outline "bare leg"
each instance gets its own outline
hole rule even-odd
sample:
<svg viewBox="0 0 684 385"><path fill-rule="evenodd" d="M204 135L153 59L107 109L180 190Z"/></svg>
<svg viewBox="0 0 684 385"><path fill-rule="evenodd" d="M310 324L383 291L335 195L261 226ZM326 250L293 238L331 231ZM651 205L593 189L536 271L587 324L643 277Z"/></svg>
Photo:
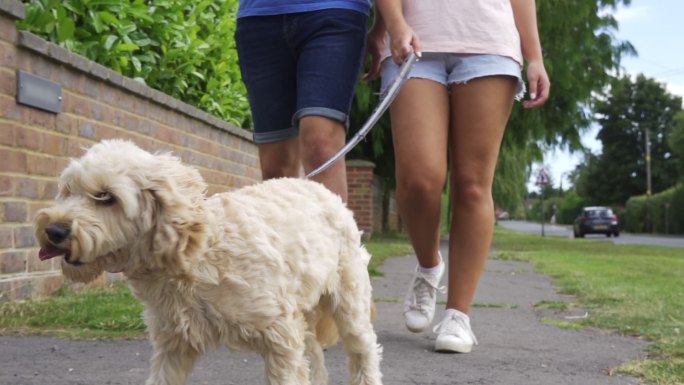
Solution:
<svg viewBox="0 0 684 385"><path fill-rule="evenodd" d="M391 109L392 130L396 161L397 201L401 216L405 224L420 265L427 268L436 266L439 262L438 252L439 248L441 195L445 183L447 167L447 142L449 115L448 110L448 96L446 87L433 81L424 79L410 79L405 84L400 94L394 102Z"/></svg>
<svg viewBox="0 0 684 385"><path fill-rule="evenodd" d="M492 197L492 184L500 145L513 103L516 84L515 78L504 76L493 76L475 79L466 83L451 86L451 109L450 148L452 156L452 213L452 219L449 242L449 278L447 308L453 308L468 314L481 273L487 258L493 234L494 220L494 207Z"/></svg>
<svg viewBox="0 0 684 385"><path fill-rule="evenodd" d="M325 117L317 116L305 116L299 121L300 135L301 155L305 173L311 172L331 158L338 150L344 146L346 138L346 132L342 123ZM348 195L347 191L346 168L345 161L343 157L328 168L311 179L322 183L329 189L338 194L345 203Z"/></svg>
<svg viewBox="0 0 684 385"><path fill-rule="evenodd" d="M301 176L301 164L299 150L299 141L296 137L287 140L263 144L259 144L258 147L262 176L263 180L282 177L297 177Z"/></svg>

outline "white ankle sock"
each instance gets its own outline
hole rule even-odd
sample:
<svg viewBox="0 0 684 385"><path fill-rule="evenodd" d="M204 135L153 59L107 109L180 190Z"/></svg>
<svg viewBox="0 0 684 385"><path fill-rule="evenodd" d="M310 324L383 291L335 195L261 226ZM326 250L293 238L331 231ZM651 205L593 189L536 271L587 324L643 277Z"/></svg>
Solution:
<svg viewBox="0 0 684 385"><path fill-rule="evenodd" d="M470 321L469 316L466 314L456 309L452 308L447 308L444 313L444 318L450 318L454 315L456 315L467 321L469 323Z"/></svg>

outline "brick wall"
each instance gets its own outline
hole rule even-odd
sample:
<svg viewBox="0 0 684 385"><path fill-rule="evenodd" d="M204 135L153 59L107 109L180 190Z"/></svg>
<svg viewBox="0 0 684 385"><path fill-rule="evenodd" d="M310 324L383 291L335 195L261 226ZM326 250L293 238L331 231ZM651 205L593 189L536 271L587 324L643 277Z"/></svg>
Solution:
<svg viewBox="0 0 684 385"><path fill-rule="evenodd" d="M57 176L71 158L80 156L85 148L105 138L126 138L149 150L169 150L200 171L208 184L209 194L248 185L260 180L257 151L249 132L235 127L200 110L68 51L27 32L15 30L15 21L24 17L24 6L16 0L1 0L0 5L0 302L45 295L64 285L57 258L42 262L37 258L37 245L33 234L32 219L38 210L49 205L56 194ZM60 85L62 90L62 107L60 113L51 113L16 103L18 70L41 77ZM349 204L367 238L373 233L371 184L373 164L351 162L348 169L350 191ZM95 285L119 276L105 275Z"/></svg>
<svg viewBox="0 0 684 385"><path fill-rule="evenodd" d="M374 229L373 212L373 195L372 190L374 163L361 160L347 160L346 164L347 168L348 192L348 207L354 212L354 216L358 226L364 233L364 238L367 239L371 237Z"/></svg>
<svg viewBox="0 0 684 385"><path fill-rule="evenodd" d="M28 33L15 30L15 20L24 17L24 6L17 1L3 0L0 6L0 302L42 295L53 291L63 284L58 260L39 261L31 222L37 210L48 205L56 194L57 177L70 158L80 156L84 148L104 138L127 138L149 150L171 150L186 162L198 168L208 183L210 193L234 189L260 180L257 152L250 133L229 124L175 99ZM62 108L60 113L52 113L16 103L18 70L36 75L62 86Z"/></svg>
<svg viewBox="0 0 684 385"><path fill-rule="evenodd" d="M395 194L395 190L389 192L388 202L388 206L386 209L387 214L386 215L387 219L386 230L392 232L403 232L404 230L402 222L397 205Z"/></svg>
<svg viewBox="0 0 684 385"><path fill-rule="evenodd" d="M372 183L372 218L374 231L381 232L392 233L403 232L402 223L399 214L394 190L389 190L385 188L384 183L378 176L374 176Z"/></svg>

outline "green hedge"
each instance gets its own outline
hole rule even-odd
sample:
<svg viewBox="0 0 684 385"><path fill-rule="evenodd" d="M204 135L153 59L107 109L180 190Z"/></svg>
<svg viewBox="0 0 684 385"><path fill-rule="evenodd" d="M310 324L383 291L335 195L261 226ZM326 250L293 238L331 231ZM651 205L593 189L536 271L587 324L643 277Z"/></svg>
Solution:
<svg viewBox="0 0 684 385"><path fill-rule="evenodd" d="M570 191L562 199L559 204L557 215L557 222L560 224L572 224L577 216L581 213L582 209L586 204L585 200L578 195L575 191Z"/></svg>
<svg viewBox="0 0 684 385"><path fill-rule="evenodd" d="M668 234L684 234L684 184L680 184L674 187L657 194L651 196L649 201L645 195L632 197L627 202L625 210L625 229L630 232L647 232L651 231L655 233ZM651 227L649 230L649 212Z"/></svg>
<svg viewBox="0 0 684 385"><path fill-rule="evenodd" d="M562 199L558 197L546 197L544 200L543 215L544 213L544 222L548 224L551 220L555 212L556 218L557 223L563 223L558 221L558 211L554 212L554 205L557 211L562 203ZM542 217L542 202L540 198L535 198L527 209L526 218L531 221L540 222Z"/></svg>
<svg viewBox="0 0 684 385"><path fill-rule="evenodd" d="M17 23L18 28L27 30L129 77L134 78L150 86L240 127L249 128L251 120L246 92L240 74L234 40L235 19L238 0L154 0L29 0L24 2L27 10L25 19Z"/></svg>

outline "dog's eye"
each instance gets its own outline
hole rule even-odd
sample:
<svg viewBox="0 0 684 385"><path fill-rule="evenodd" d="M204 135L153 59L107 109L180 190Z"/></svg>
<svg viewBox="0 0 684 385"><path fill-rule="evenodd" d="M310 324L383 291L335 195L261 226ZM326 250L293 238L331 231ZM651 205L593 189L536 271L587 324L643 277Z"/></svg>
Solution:
<svg viewBox="0 0 684 385"><path fill-rule="evenodd" d="M92 194L92 197L96 202L98 204L107 206L112 204L115 202L115 198L110 192L104 191L103 191Z"/></svg>

